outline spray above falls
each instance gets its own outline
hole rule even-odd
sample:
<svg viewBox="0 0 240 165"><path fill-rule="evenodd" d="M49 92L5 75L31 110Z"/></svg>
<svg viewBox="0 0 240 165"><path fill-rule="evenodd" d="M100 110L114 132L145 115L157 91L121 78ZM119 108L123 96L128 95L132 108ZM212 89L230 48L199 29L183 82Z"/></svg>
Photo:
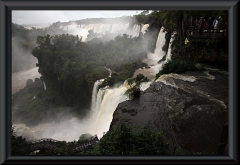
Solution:
<svg viewBox="0 0 240 165"><path fill-rule="evenodd" d="M131 26L130 23L108 24L98 23L96 24L74 24L62 26L59 27L71 34L81 36L83 41L84 41L87 39L87 35L90 33L88 31L92 30L94 33L101 34L111 33L117 35L127 34L132 36L133 37L138 37L140 32L145 33L149 25L149 24L142 25L138 24L133 24L135 25Z"/></svg>
<svg viewBox="0 0 240 165"><path fill-rule="evenodd" d="M20 130L27 130L32 133L31 135L33 139L46 138L52 138L58 140L64 140L68 141L77 140L81 134L89 133L93 135L97 134L100 139L103 135L103 133L108 131L113 118L113 114L119 103L128 100L128 97L125 93L128 88L126 83L118 87L105 87L99 89L99 85L103 82L103 79L96 81L93 86L92 95L91 106L89 110L91 112L87 117L83 119L79 119L71 115L66 118L64 117L58 122L45 123L39 124L39 126L35 128L31 128L24 125L19 126L17 131ZM161 50L166 41L165 38L165 33L163 28L161 28L157 39L155 52L152 54L148 54L148 60L151 60L155 65L148 69L143 69L139 72L148 71L149 74L155 75L159 70L158 61L163 58L167 53ZM149 25L141 26L142 29L140 29L140 25L139 26L135 25L132 29L137 33L145 31ZM141 83L141 90L146 90L150 86L151 82L146 83ZM104 26L94 25L88 27L96 30L97 31L101 31ZM111 77L112 70L105 67L110 73L109 77ZM46 85L44 81L44 90L46 90ZM39 133L35 135L36 131ZM76 28L81 29L79 26ZM61 115L64 116L64 114Z"/></svg>

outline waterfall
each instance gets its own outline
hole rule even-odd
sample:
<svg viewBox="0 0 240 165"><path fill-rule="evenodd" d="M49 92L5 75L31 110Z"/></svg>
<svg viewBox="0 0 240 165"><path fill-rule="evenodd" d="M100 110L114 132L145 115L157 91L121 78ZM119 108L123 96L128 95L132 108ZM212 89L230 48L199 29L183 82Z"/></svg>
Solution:
<svg viewBox="0 0 240 165"><path fill-rule="evenodd" d="M106 89L104 88L100 88L97 94L96 107L96 111L95 112L100 109L103 98L105 94Z"/></svg>
<svg viewBox="0 0 240 165"><path fill-rule="evenodd" d="M46 85L44 81L43 82L44 86L44 90L46 90Z"/></svg>
<svg viewBox="0 0 240 165"><path fill-rule="evenodd" d="M102 90L99 90L99 96L98 100L101 101L97 103L99 106L98 113L96 114L95 131L99 138L103 136L103 132L107 132L111 123L113 115L114 112L119 103L120 103L128 99L127 95L124 94L127 89L127 88L122 85L123 86L121 86L117 88L107 88Z"/></svg>
<svg viewBox="0 0 240 165"><path fill-rule="evenodd" d="M105 69L109 71L109 77L111 77L112 71L110 68L104 67Z"/></svg>
<svg viewBox="0 0 240 165"><path fill-rule="evenodd" d="M28 132L30 133L27 135L30 139L41 138L54 138L54 139L70 141L74 139L77 140L81 134L86 133L97 134L100 139L103 135L103 132L107 132L112 121L113 114L119 103L128 100L128 96L124 94L128 88L127 81L125 81L123 85L117 88L112 88L108 87L98 89L99 85L105 80L101 79L96 81L93 86L92 93L91 107L89 116L85 118L80 120L75 117L70 115L68 117L65 113L58 115L62 118L60 122L42 123L35 127L28 127L24 125L18 125L16 130L19 135L23 135ZM80 32L88 34L87 30L92 30L97 33L103 33L107 31L112 32L118 32L130 34L138 36L140 32L145 33L149 26L148 24L142 25L135 25L129 28L129 24L90 24L86 25L82 24L78 26L74 25L62 26L61 28L65 29L72 32L76 32L76 34L80 34ZM159 69L162 64L157 63L166 53L161 50L166 41L165 38L165 33L163 27L162 27L158 35L156 46L154 53L148 53L148 60L152 60L154 65L147 69L141 69L139 73L145 72L145 76L149 74L155 76ZM171 43L174 38L172 34L170 41L168 52L166 58L167 59L171 59ZM146 90L150 86L151 82L147 82L140 85L141 90ZM109 72L109 77L111 77L112 72L110 68L105 67ZM46 90L46 85L43 80L44 90Z"/></svg>
<svg viewBox="0 0 240 165"><path fill-rule="evenodd" d="M92 97L91 110L94 111L96 107L97 100L97 96L98 90L97 92L98 86L103 82L103 78L102 80L97 80L94 84L92 93Z"/></svg>
<svg viewBox="0 0 240 165"><path fill-rule="evenodd" d="M142 27L141 31L144 35L145 34L149 27L149 24L144 24Z"/></svg>
<svg viewBox="0 0 240 165"><path fill-rule="evenodd" d="M172 50L171 48L172 44L172 43L174 39L176 32L173 32L171 36L171 38L169 44L168 51L166 57L165 63L169 60L171 60L172 52L171 54Z"/></svg>
<svg viewBox="0 0 240 165"><path fill-rule="evenodd" d="M161 60L166 53L166 52L162 50L162 48L166 41L165 37L166 33L165 34L164 29L163 26L160 30L156 43L156 47L154 53L148 53L148 59L151 60L151 64L156 65L159 60Z"/></svg>
<svg viewBox="0 0 240 165"><path fill-rule="evenodd" d="M125 34L132 35L133 37L137 37L139 34L139 33L141 30L141 26L137 24L136 24L131 28L129 30L129 23L124 23L126 24L121 23L117 24L108 24L98 23L96 24L80 24L82 25L73 24L65 26L59 26L59 28L65 30L70 34L75 35L79 35L77 36L82 37L82 41L85 41L87 37L88 33L89 30L93 30L94 33L104 34L107 32L109 32L115 34L114 36ZM143 33L145 33L145 31L149 25L147 24L142 26L145 28L142 28L143 29L145 29Z"/></svg>
<svg viewBox="0 0 240 165"><path fill-rule="evenodd" d="M147 69L141 69L141 68L136 70L134 74L134 78L137 74L142 74L151 80L153 80L155 79L155 75L158 73L161 68L163 64L164 63L158 64L158 61L162 59L166 54L166 52L162 50L162 48L164 45L166 41L165 37L166 33L165 31L164 33L164 28L162 27L159 32L156 43L156 47L154 53L147 52L149 53L147 54L148 58L143 60L143 62L148 63L146 64L151 65L151 68ZM147 25L146 26L147 28Z"/></svg>

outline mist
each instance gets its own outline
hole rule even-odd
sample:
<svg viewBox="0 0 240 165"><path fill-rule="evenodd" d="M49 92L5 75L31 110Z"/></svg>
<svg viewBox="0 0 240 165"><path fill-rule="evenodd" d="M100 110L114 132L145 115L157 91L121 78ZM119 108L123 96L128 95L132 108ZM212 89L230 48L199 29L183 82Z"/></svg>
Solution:
<svg viewBox="0 0 240 165"><path fill-rule="evenodd" d="M61 112L55 116L52 114L46 114L46 119L36 126L27 126L26 124L22 123L17 124L13 124L13 126L17 135L25 138L28 140L35 140L43 138L50 138L55 139L61 141L65 141L70 142L68 141L78 140L81 135L87 133L91 133L89 134L93 135L97 134L94 131L94 125L91 116L89 115L86 117L81 119L71 114L70 109L69 107L63 107L60 109L66 109ZM53 109L49 109L54 112L54 107Z"/></svg>
<svg viewBox="0 0 240 165"><path fill-rule="evenodd" d="M36 126L32 126L26 125L21 117L14 115L13 121L16 134L25 138L28 140L34 140L44 138L51 138L62 141L67 141L78 140L81 135L88 133L92 135L97 134L100 139L103 135L103 133L108 131L112 120L112 115L118 104L128 99L127 95L125 95L125 92L128 88L122 84L117 83L111 88L99 89L97 92L97 87L93 88L92 99L92 107L86 110L87 114L81 118L79 116L72 112L72 108L68 107L52 108L48 109L49 113L44 114L43 120ZM103 22L95 22L88 23L89 20L71 22L65 23L57 22L52 24L48 27L41 29L31 29L28 34L28 40L36 41L38 35L44 35L48 34L53 35L66 33L74 35L78 35L82 42L107 42L114 39L117 36L122 36L126 33L130 39L140 35L144 35L148 29L149 24L135 24L136 20L132 19L131 20L122 18L115 22L111 21L113 19L99 19ZM17 67L19 61L23 61L22 65L26 67L26 69L21 67L20 70L25 70L30 68L34 68L37 61L37 59L28 51L21 50L20 43L21 41L17 38L13 38L13 67ZM147 50L146 44L151 38L147 36L145 39L143 36L142 47ZM141 90L145 90L150 86L151 82L141 84ZM131 49L138 50L139 46L135 44ZM128 50L122 50L129 54ZM32 78L37 75L32 75ZM48 86L46 90L48 92ZM134 60L129 60L130 62Z"/></svg>
<svg viewBox="0 0 240 165"><path fill-rule="evenodd" d="M16 72L24 70L27 70L36 67L37 58L33 57L29 49L26 48L25 50L23 47L23 45L21 45L22 41L18 38L14 37L12 39L12 72Z"/></svg>

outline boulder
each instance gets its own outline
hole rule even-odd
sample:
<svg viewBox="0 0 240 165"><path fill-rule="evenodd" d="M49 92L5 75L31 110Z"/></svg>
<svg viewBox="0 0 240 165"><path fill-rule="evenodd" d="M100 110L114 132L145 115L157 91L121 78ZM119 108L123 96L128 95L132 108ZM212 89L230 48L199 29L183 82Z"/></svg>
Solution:
<svg viewBox="0 0 240 165"><path fill-rule="evenodd" d="M220 70L206 70L208 71L191 72L187 72L183 74L169 74L163 75L157 80L151 84L149 88L142 92L139 99L128 100L119 104L116 109L113 115L113 119L110 126L110 131L115 127L123 123L130 126L138 128L148 125L163 133L165 141L169 143L169 152L180 151L181 154L203 153L210 154L216 154L218 149L222 131L224 124L228 122L228 73Z"/></svg>

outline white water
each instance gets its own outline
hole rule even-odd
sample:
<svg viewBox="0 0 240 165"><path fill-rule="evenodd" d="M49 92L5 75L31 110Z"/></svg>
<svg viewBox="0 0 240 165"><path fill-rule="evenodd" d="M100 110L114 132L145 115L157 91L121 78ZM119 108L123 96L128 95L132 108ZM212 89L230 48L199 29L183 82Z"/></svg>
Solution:
<svg viewBox="0 0 240 165"><path fill-rule="evenodd" d="M166 52L162 50L162 48L166 41L165 37L166 33L165 31L164 33L164 29L163 26L160 30L160 32L159 32L156 44L156 47L154 53L148 53L148 60L151 60L151 65L157 65L157 62L163 58L163 57L166 53Z"/></svg>
<svg viewBox="0 0 240 165"><path fill-rule="evenodd" d="M114 36L125 34L132 35L130 36L134 37L138 36L140 31L141 31L141 26L137 24L136 24L132 27L130 27L129 23L123 24L122 23L118 24L103 24L100 23L96 24L79 24L81 25L73 24L64 26L60 26L60 28L65 30L69 33L74 35L78 35L81 36L83 41L86 41L89 29L90 31L91 29L94 33L105 34L106 32L113 33L116 35ZM147 24L145 25L143 25L144 32L144 34L147 29L149 25Z"/></svg>
<svg viewBox="0 0 240 165"><path fill-rule="evenodd" d="M113 114L118 104L128 99L128 97L124 94L127 89L127 84L125 83L121 86L117 88L112 88L106 87L97 91L97 88L103 80L95 82L93 87L92 98L91 112L87 118L81 120L71 115L66 118L64 114L58 114L64 118L59 121L61 122L42 123L35 127L28 127L23 124L17 124L17 129L15 129L16 133L25 137L29 139L52 138L58 140L64 140L68 141L77 140L82 134L89 133L93 135L97 134L100 139L103 135L103 133L108 131L113 117ZM165 34L162 27L159 33L157 41L155 53L148 56L149 60L153 61L155 65L148 69L140 69L143 71L145 70L149 74L155 75L159 70L159 65L157 63L166 53L160 50L165 43ZM150 86L151 82L142 83L140 87L142 90L146 90ZM111 77L111 70L107 68L110 72ZM98 29L95 27L96 31ZM137 26L134 27L137 29Z"/></svg>
<svg viewBox="0 0 240 165"><path fill-rule="evenodd" d="M141 31L144 35L145 34L149 27L149 24L144 24L146 25L142 25L142 27Z"/></svg>
<svg viewBox="0 0 240 165"><path fill-rule="evenodd" d="M98 90L97 92L98 86L104 81L102 80L97 80L94 84L93 90L92 93L92 99L91 108L92 110L96 108L97 98L97 94Z"/></svg>
<svg viewBox="0 0 240 165"><path fill-rule="evenodd" d="M124 85L121 86L117 88L108 88L103 90L105 90L104 93L101 89L99 92L100 92L98 96L99 97L98 101L100 101L96 104L100 105L96 109L98 113L96 114L95 119L96 119L94 131L99 136L97 137L101 137L103 136L103 132L107 132L111 123L113 117L113 113L115 110L118 104L128 99L127 95L124 94L127 89Z"/></svg>
<svg viewBox="0 0 240 165"><path fill-rule="evenodd" d="M166 54L166 52L162 50L162 48L164 45L166 41L165 37L166 33L165 31L164 33L164 29L163 26L160 30L156 43L156 47L154 53L150 53L150 51L147 56L149 57L143 61L147 63L149 65L151 65L151 68L146 69L146 68L141 69L141 68L136 70L134 74L134 78L137 74L141 74L140 73L147 77L148 79L153 80L155 79L155 75L159 72L160 69L162 69L162 65L165 63L163 62L159 64L158 65L158 61L162 59ZM168 59L171 58L171 50L169 50L168 53L167 57Z"/></svg>
<svg viewBox="0 0 240 165"><path fill-rule="evenodd" d="M109 77L111 77L112 71L110 68L104 67L105 69L109 71Z"/></svg>
<svg viewBox="0 0 240 165"><path fill-rule="evenodd" d="M168 51L166 57L166 59L164 63L165 63L169 60L171 60L172 52L172 48L171 50L172 43L174 40L174 39L176 32L173 32L171 36L171 38L169 44Z"/></svg>
<svg viewBox="0 0 240 165"><path fill-rule="evenodd" d="M44 90L48 89L46 87L46 86L45 82L43 81L44 86Z"/></svg>

